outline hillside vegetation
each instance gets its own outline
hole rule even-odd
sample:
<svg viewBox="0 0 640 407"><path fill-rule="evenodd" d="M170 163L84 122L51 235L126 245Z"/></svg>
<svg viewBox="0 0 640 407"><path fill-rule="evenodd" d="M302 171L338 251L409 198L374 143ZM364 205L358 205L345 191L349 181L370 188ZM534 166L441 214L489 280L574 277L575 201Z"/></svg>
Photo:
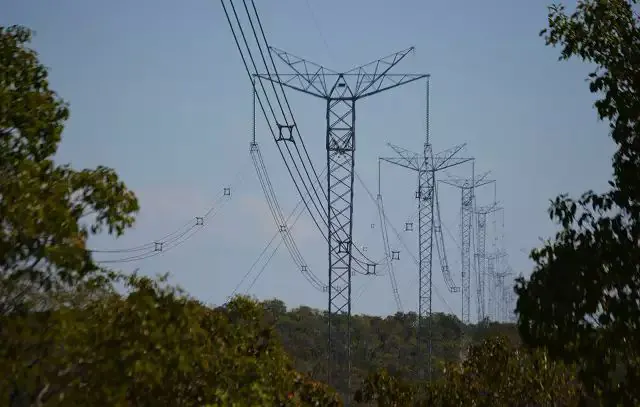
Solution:
<svg viewBox="0 0 640 407"><path fill-rule="evenodd" d="M416 365L416 313L408 312L386 317L360 315L352 316L352 383L360 383L370 372L384 369L391 375L408 380L416 380L420 366ZM282 340L283 345L288 354L292 357L297 370L307 373L316 380L327 380L327 312L303 306L288 311L283 301L274 299L262 302L268 322L274 325ZM436 312L433 316L433 347L434 367L445 362L456 362L464 359L470 346L492 336L503 336L514 345L520 344L516 326L512 324L491 323L487 320L484 324L464 326L457 317ZM341 389L346 389L347 377L340 383L335 385ZM442 369L435 369L434 373L436 377L442 373Z"/></svg>
<svg viewBox="0 0 640 407"><path fill-rule="evenodd" d="M278 299L261 303L239 296L222 306L210 307L167 283L164 276L153 278L106 269L95 262L86 240L100 232L119 236L132 226L139 209L137 198L113 169L102 166L79 170L55 160L70 108L50 87L47 70L29 46L33 32L22 26L0 27L0 405L15 406L341 406L346 399L353 405L403 406L640 406L640 175L640 31L632 0L583 0L571 16L560 5L549 8L548 29L541 33L548 45L560 47L561 60L580 59L595 67L588 79L598 118L610 124L610 136L617 149L612 161L613 175L606 193L588 191L576 200L562 194L552 201L549 214L560 231L530 255L536 264L528 279L520 278L514 288L518 296L516 326L486 323L463 327L455 317L439 314L433 316L435 370L432 381L417 380L414 330L415 314L402 314L386 317L355 316L353 320L353 393L348 395L345 383L337 383L335 390L325 384L326 325L323 312L304 307L288 310Z"/></svg>

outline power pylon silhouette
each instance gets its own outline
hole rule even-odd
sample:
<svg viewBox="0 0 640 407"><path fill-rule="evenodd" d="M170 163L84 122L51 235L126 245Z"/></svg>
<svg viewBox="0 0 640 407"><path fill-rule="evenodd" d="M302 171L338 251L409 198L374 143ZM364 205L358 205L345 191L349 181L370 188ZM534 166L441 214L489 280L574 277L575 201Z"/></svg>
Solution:
<svg viewBox="0 0 640 407"><path fill-rule="evenodd" d="M351 348L351 287L352 265L353 192L356 140L355 134L356 112L356 101L402 85L428 77L428 74L392 74L388 72L415 48L409 48L344 72L334 71L271 46L268 50L287 66L294 73L256 73L256 77L326 100L326 124L327 182L325 196L327 203L329 271L328 298L329 329L328 384L335 384L337 377L346 375L349 379L348 386L350 392ZM293 138L282 137L281 142L293 142Z"/></svg>

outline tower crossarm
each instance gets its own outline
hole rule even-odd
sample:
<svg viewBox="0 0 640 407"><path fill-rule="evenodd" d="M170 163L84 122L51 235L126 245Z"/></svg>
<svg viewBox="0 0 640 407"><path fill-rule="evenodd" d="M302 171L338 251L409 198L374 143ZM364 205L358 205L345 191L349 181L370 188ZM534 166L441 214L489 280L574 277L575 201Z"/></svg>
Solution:
<svg viewBox="0 0 640 407"><path fill-rule="evenodd" d="M412 47L360 66L345 72L338 72L325 67L272 46L268 50L290 69L294 73L282 74L274 73L270 74L258 73L255 77L277 83L295 90L324 99L334 99L338 100L347 99L355 100L376 94L414 81L429 77L429 74L408 73L400 74L393 74L388 72L415 48Z"/></svg>
<svg viewBox="0 0 640 407"><path fill-rule="evenodd" d="M439 180L439 182L455 187L460 188L470 188L475 187L475 188L489 184L496 181L492 180L488 180L487 177L490 173L490 171L488 171L475 177L473 181L469 178L465 178L449 176L445 178Z"/></svg>
<svg viewBox="0 0 640 407"><path fill-rule="evenodd" d="M326 80L327 76L320 74L316 75L294 74L272 74L258 73L254 76L261 80L266 80L309 95L324 99L327 97L324 88L326 85Z"/></svg>
<svg viewBox="0 0 640 407"><path fill-rule="evenodd" d="M424 158L422 155L418 154L406 149L390 143L386 144L398 155L395 157L380 157L380 161L381 160L410 169L415 171L419 171L423 169Z"/></svg>
<svg viewBox="0 0 640 407"><path fill-rule="evenodd" d="M429 74L389 74L389 71L411 52L415 50L413 46L408 48L362 65L345 72L345 75L355 76L354 96L357 98L362 98L373 95L410 82L429 77Z"/></svg>
<svg viewBox="0 0 640 407"><path fill-rule="evenodd" d="M371 84L366 86L367 92L356 93L356 97L360 99L410 83L421 79L428 78L430 74L412 74L406 73L404 74L386 74L382 75L370 74L361 74L357 79L357 83L361 84L364 83L369 83ZM346 74L345 77L349 77L351 75Z"/></svg>
<svg viewBox="0 0 640 407"><path fill-rule="evenodd" d="M475 211L478 214L487 214L495 212L500 210L503 209L500 205L499 207L499 202L495 202L493 203L485 206L477 207Z"/></svg>
<svg viewBox="0 0 640 407"><path fill-rule="evenodd" d="M430 164L431 170L436 171L442 170L448 168L473 160L473 158L465 158L455 157L467 144L462 144L432 155Z"/></svg>
<svg viewBox="0 0 640 407"><path fill-rule="evenodd" d="M292 54L277 48L270 46L269 52L274 55L290 68L295 74L265 75L259 73L258 77L280 83L284 85L305 93L319 97L324 98L329 94L331 85L328 84L327 77L335 75L339 73L318 64Z"/></svg>
<svg viewBox="0 0 640 407"><path fill-rule="evenodd" d="M396 165L412 170L416 171L420 171L421 167L421 163L422 159L419 157L411 157L407 158L403 157L379 157L379 161L380 160Z"/></svg>

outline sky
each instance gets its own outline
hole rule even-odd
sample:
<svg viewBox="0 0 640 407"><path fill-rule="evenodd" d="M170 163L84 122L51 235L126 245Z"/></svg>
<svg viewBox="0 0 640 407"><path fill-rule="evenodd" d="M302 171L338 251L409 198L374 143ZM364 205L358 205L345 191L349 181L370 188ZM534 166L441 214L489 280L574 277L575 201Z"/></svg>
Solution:
<svg viewBox="0 0 640 407"><path fill-rule="evenodd" d="M221 305L231 293L246 293L261 299L280 298L290 307L306 305L326 310L328 295L308 285L282 245L264 268L253 265L277 229L268 208L249 155L252 121L251 87L219 1L201 0L71 1L0 0L0 25L24 24L37 32L32 45L50 71L51 86L70 104L71 112L57 159L79 168L109 165L136 193L142 206L135 227L118 239L100 235L89 242L95 249L110 250L150 245L214 208L196 234L177 246L147 259L110 265L151 275L170 271L172 281L203 301ZM488 171L496 186L477 190L478 205L490 204L495 193L503 210L488 234L500 237L513 272L529 275L534 267L526 254L556 231L547 214L549 200L561 193L577 195L589 189L603 191L612 171L610 164L614 147L604 123L598 122L585 78L591 67L577 61L558 62L559 50L546 46L537 33L546 26L546 3L521 0L460 1L306 0L255 0L270 44L340 72L411 46L416 48L393 71L431 74L431 140L437 152L465 142L464 155L475 158L475 173ZM378 181L378 156L390 154L388 142L419 152L424 141L424 83L413 83L358 102L356 171L375 195ZM416 214L416 174L383 165L381 188L387 214L403 241L390 232L390 245L401 253L394 267L404 311L417 309L417 269L410 256L417 254L417 232L404 232L405 222ZM325 167L325 103L304 94L288 93L298 125L318 171ZM356 276L353 280L353 313L387 315L397 312L388 276ZM263 122L259 117L256 136L284 214L293 210L299 198ZM362 185L355 185L354 237L374 259L384 256L377 212ZM441 185L439 194L449 263L454 279L460 280L459 228L460 192ZM308 215L303 215L292 232L310 269L327 281L327 247ZM460 314L460 295L448 292L435 256L433 311ZM125 259L144 252L101 254L99 259ZM441 176L469 176L470 166L462 166ZM493 251L493 236L486 245Z"/></svg>

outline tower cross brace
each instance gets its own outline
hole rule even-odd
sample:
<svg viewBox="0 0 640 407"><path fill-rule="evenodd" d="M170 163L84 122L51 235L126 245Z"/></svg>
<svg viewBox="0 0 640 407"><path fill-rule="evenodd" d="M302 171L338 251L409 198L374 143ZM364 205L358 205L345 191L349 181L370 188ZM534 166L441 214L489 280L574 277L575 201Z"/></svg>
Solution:
<svg viewBox="0 0 640 407"><path fill-rule="evenodd" d="M347 392L350 392L351 346L351 288L352 266L353 192L356 140L356 101L375 94L428 77L428 74L392 74L388 72L414 49L409 48L344 72L334 71L271 46L268 50L293 72L288 74L274 73L259 73L255 75L258 79L274 82L294 90L326 100L326 126L327 202L326 215L328 222L328 332L328 383L334 385L340 376L349 376Z"/></svg>

